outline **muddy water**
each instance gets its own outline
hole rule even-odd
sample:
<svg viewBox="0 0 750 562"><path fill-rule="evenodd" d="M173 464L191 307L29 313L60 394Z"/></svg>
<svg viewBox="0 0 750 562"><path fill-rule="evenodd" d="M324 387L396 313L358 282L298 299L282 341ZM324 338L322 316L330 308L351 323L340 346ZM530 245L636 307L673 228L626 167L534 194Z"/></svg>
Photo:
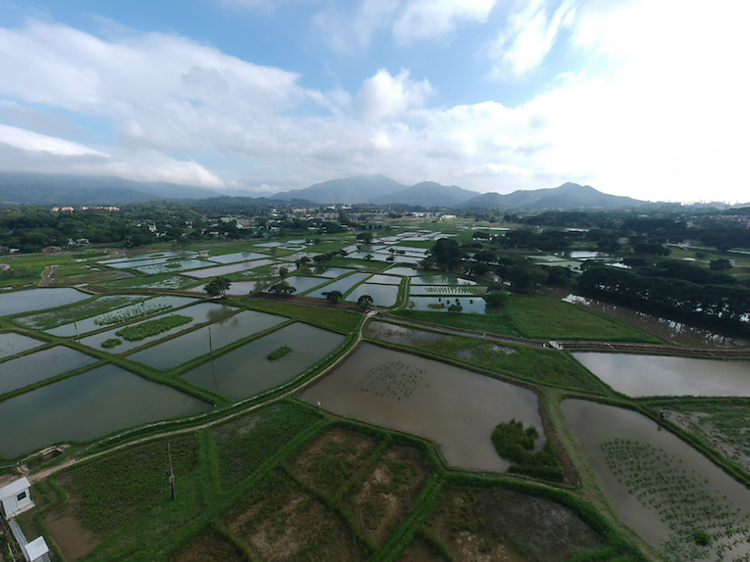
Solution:
<svg viewBox="0 0 750 562"><path fill-rule="evenodd" d="M446 336L425 330L417 330L389 323L377 321L372 321L367 327L366 335L371 338L377 339L397 344L411 346L416 346L425 343L430 343L448 338Z"/></svg>
<svg viewBox="0 0 750 562"><path fill-rule="evenodd" d="M619 516L647 542L657 548L661 548L664 541L670 538L671 531L668 525L663 521L655 508L644 506L635 495L629 493L625 483L619 481L607 464L602 443L616 439L629 439L661 449L678 460L679 466L688 472L695 471L701 480L705 480L705 489L719 499L729 511L739 509L738 520L750 513L750 492L742 485L730 477L706 458L676 436L660 428L655 422L636 412L615 407L577 399L566 399L561 404L564 415L574 434L606 497Z"/></svg>
<svg viewBox="0 0 750 562"><path fill-rule="evenodd" d="M330 375L300 395L302 400L315 404L319 401L322 407L337 414L424 437L436 441L449 465L472 470L501 472L507 470L509 464L498 456L491 441L491 433L497 424L515 418L538 428L543 436L536 395L531 391L439 362L364 343L350 359Z"/></svg>
<svg viewBox="0 0 750 562"><path fill-rule="evenodd" d="M209 409L210 405L169 387L148 381L113 365L106 365L83 374L60 381L0 403L0 427L7 428L12 427L14 431L0 431L0 454L6 458L12 458L63 441L89 441L121 429L159 420L192 415Z"/></svg>
<svg viewBox="0 0 750 562"><path fill-rule="evenodd" d="M706 359L589 352L577 352L572 355L592 372L615 390L629 396L636 397L664 395L679 396L750 396L750 361L742 360L716 360Z"/></svg>
<svg viewBox="0 0 750 562"><path fill-rule="evenodd" d="M213 366L210 362L184 374L184 378L193 383L228 397L233 400L239 400L284 384L335 350L346 338L342 335L333 333L301 323L295 323L245 345L215 360ZM268 354L283 346L288 346L293 350L287 355L275 360L268 360Z"/></svg>
<svg viewBox="0 0 750 562"><path fill-rule="evenodd" d="M711 331L695 327L675 321L651 315L620 306L571 294L557 290L551 290L549 294L576 305L592 310L634 326L646 332L678 345L687 346L708 346L723 347L746 346L750 345L750 341L727 337Z"/></svg>

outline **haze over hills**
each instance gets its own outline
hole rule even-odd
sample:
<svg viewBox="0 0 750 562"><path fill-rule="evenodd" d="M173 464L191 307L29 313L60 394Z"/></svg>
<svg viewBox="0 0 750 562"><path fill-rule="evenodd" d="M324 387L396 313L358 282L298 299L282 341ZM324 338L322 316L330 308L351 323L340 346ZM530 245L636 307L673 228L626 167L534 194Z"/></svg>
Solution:
<svg viewBox="0 0 750 562"><path fill-rule="evenodd" d="M473 198L457 206L461 208L470 209L474 208L487 209L562 210L585 209L619 209L649 205L653 203L627 197L605 194L591 187L568 182L558 187L535 190L519 190L506 195L495 193L486 193Z"/></svg>
<svg viewBox="0 0 750 562"><path fill-rule="evenodd" d="M448 187L428 180L408 187L383 175L367 175L332 180L316 184L304 189L282 192L268 198L256 199L241 196L238 200L255 201L271 204L275 201L321 204L373 204L378 205L401 204L428 209L440 208L533 210L620 209L653 204L626 197L608 195L589 186L567 183L555 188L516 191L506 195L495 193L480 194L454 185ZM204 188L162 183L143 183L115 177L67 176L0 172L0 203L50 205L114 205L159 200L207 199L221 197L228 194Z"/></svg>
<svg viewBox="0 0 750 562"><path fill-rule="evenodd" d="M218 196L217 192L209 189L164 183L144 183L111 176L106 177L38 174L17 172L2 172L0 176L0 203L32 204L39 205L114 205L157 200L200 199Z"/></svg>

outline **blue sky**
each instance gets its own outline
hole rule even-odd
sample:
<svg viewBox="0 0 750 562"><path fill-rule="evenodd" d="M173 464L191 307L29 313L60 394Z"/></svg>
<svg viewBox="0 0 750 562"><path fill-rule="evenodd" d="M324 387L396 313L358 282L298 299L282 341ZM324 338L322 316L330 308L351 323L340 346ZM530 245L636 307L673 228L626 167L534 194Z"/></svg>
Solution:
<svg viewBox="0 0 750 562"><path fill-rule="evenodd" d="M604 192L650 200L750 202L750 174L747 169L750 81L745 75L750 41L744 27L750 12L745 2L718 0L710 4L669 0L225 0L96 2L81 0L26 2L0 0L0 170L37 171L58 174L114 175L141 181L165 181L262 195L356 174L382 173L407 185L428 179L482 192L553 187L567 181L589 184Z"/></svg>

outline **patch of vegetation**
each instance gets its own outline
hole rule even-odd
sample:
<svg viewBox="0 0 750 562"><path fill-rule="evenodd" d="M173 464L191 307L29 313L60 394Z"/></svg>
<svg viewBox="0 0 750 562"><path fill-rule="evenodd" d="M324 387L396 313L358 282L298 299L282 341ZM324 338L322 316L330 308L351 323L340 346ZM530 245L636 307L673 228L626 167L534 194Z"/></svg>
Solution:
<svg viewBox="0 0 750 562"><path fill-rule="evenodd" d="M128 295L111 295L83 301L67 307L16 317L17 321L29 327L45 330L103 313L133 303L133 301L142 299L143 297Z"/></svg>
<svg viewBox="0 0 750 562"><path fill-rule="evenodd" d="M486 333L513 336L520 336L521 334L508 315L502 314L454 314L450 315L426 311L402 310L393 313L397 316L418 321Z"/></svg>
<svg viewBox="0 0 750 562"><path fill-rule="evenodd" d="M214 430L219 464L219 475L224 488L231 488L256 470L277 451L303 431L322 419L318 413L302 407L288 403L281 403L270 407L266 408L220 426Z"/></svg>
<svg viewBox="0 0 750 562"><path fill-rule="evenodd" d="M118 338L110 338L105 340L100 344L102 348L109 349L113 348L122 344L122 340Z"/></svg>
<svg viewBox="0 0 750 562"><path fill-rule="evenodd" d="M514 419L509 422L497 425L492 434L492 441L499 455L513 463L508 470L512 473L521 474L561 483L566 475L555 453L551 440L547 440L542 451L532 451L539 436L538 430L532 426L524 429L523 422Z"/></svg>
<svg viewBox="0 0 750 562"><path fill-rule="evenodd" d="M115 333L127 341L140 341L147 338L152 337L182 325L192 322L194 319L188 316L174 314L144 322L133 326L125 327Z"/></svg>
<svg viewBox="0 0 750 562"><path fill-rule="evenodd" d="M423 379L424 369L415 369L400 361L390 361L369 369L365 377L354 387L359 390L394 399L409 398L413 392Z"/></svg>
<svg viewBox="0 0 750 562"><path fill-rule="evenodd" d="M36 266L14 265L12 262L10 269L0 270L0 281L3 285L12 284L18 281L39 279L45 268L42 266Z"/></svg>
<svg viewBox="0 0 750 562"><path fill-rule="evenodd" d="M167 441L158 442L136 446L75 468L60 479L60 484L72 495L76 496L76 517L85 528L95 533L107 533L122 525L133 515L150 503L167 484L166 464L167 460ZM193 470L197 460L195 439L190 436L170 440L173 469L176 477L180 479Z"/></svg>
<svg viewBox="0 0 750 562"><path fill-rule="evenodd" d="M670 562L687 562L707 559L714 551L720 560L731 555L734 544L746 544L750 539L750 527L739 509L735 510L726 496L722 498L706 490L704 479L680 466L680 461L662 449L630 439L616 439L602 444L606 460L610 469L627 488L628 492L636 497L644 507L656 511L673 532L663 546L663 558Z"/></svg>
<svg viewBox="0 0 750 562"><path fill-rule="evenodd" d="M167 304L153 304L146 302L142 302L118 311L107 314L99 318L95 319L94 323L99 326L106 326L128 322L147 316L173 308L173 305Z"/></svg>
<svg viewBox="0 0 750 562"><path fill-rule="evenodd" d="M592 391L599 391L603 388L585 369L568 354L557 351L526 346L506 344L499 346L484 339L465 336L443 335L439 338L422 338L413 340L412 347L436 355L462 362L502 374L509 374L527 380L543 384L574 388Z"/></svg>
<svg viewBox="0 0 750 562"><path fill-rule="evenodd" d="M268 354L267 359L273 361L281 358L291 353L292 349L287 346L282 346Z"/></svg>
<svg viewBox="0 0 750 562"><path fill-rule="evenodd" d="M584 340L603 341L621 341L655 343L662 343L658 339L630 326L552 298L535 295L510 295L506 303L506 308L513 323L524 337L536 339L573 339L577 337Z"/></svg>
<svg viewBox="0 0 750 562"><path fill-rule="evenodd" d="M193 286L199 283L199 281L185 277L169 274L158 274L146 276L138 276L111 282L99 283L103 286L112 289L151 288L159 289L178 290Z"/></svg>
<svg viewBox="0 0 750 562"><path fill-rule="evenodd" d="M292 318L320 327L340 333L347 334L356 331L362 319L361 315L345 311L325 308L297 305L290 303L258 299L254 299L244 304L251 309Z"/></svg>

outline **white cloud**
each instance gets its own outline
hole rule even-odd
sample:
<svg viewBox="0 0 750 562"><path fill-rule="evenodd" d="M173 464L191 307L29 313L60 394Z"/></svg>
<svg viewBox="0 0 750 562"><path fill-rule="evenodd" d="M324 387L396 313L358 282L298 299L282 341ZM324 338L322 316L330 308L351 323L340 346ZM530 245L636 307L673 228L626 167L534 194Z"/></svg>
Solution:
<svg viewBox="0 0 750 562"><path fill-rule="evenodd" d="M413 0L406 5L393 25L393 34L397 43L404 44L417 40L434 39L454 32L457 23L461 21L483 23L487 21L490 12L495 4L495 0Z"/></svg>
<svg viewBox="0 0 750 562"><path fill-rule="evenodd" d="M516 10L510 16L506 25L500 32L489 48L490 57L496 61L492 73L497 76L520 76L538 67L552 48L561 29L571 24L575 13L573 0L563 0L556 6L549 0L533 0L529 2L524 1L516 3Z"/></svg>
<svg viewBox="0 0 750 562"><path fill-rule="evenodd" d="M341 54L350 55L365 50L369 47L375 33L386 27L395 15L401 4L401 0L362 0L356 9L349 4L347 11L332 6L316 15L313 20L313 24L324 42L330 47Z"/></svg>
<svg viewBox="0 0 750 562"><path fill-rule="evenodd" d="M409 79L409 71L404 69L397 75L393 76L385 69L380 69L376 74L366 80L357 95L357 103L360 116L367 121L376 121L401 114L407 110L422 106L427 98L433 93L432 87L426 79L420 82L415 82Z"/></svg>

